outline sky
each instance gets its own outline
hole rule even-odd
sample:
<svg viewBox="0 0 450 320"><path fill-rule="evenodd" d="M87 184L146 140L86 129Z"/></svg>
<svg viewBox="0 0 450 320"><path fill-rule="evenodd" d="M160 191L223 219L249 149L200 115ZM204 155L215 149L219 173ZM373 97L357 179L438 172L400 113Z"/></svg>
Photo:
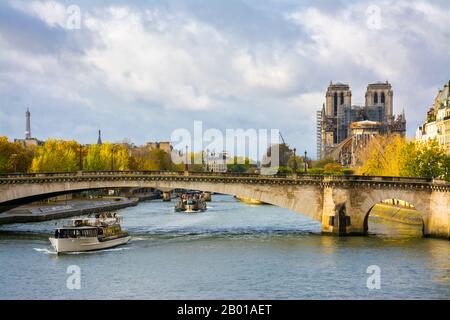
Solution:
<svg viewBox="0 0 450 320"><path fill-rule="evenodd" d="M99 128L105 140L115 142L126 140L140 145L150 141L168 141L175 130L181 128L193 130L194 121L203 121L203 129L279 129L288 144L315 157L316 141L315 113L324 103L326 89L330 81L348 83L352 91L352 102L363 104L366 84L387 80L393 85L395 114L405 110L408 136L413 136L417 126L421 124L438 90L450 80L450 1L391 1L387 0L367 1L229 0L69 1L7 0L0 3L0 135L18 139L24 136L24 113L29 107L32 115L32 135L42 140L50 138L74 139L84 143L96 143Z"/></svg>

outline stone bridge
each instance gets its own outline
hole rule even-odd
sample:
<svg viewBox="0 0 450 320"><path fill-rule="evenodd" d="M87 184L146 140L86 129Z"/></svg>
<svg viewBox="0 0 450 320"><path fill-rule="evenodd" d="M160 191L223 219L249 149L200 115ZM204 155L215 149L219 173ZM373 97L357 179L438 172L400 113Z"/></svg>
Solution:
<svg viewBox="0 0 450 320"><path fill-rule="evenodd" d="M0 175L0 205L3 210L26 203L58 195L96 189L115 188L154 188L166 191L178 188L213 192L255 199L294 211L321 222L323 232L341 235L359 235L366 234L368 229L368 216L372 207L381 201L387 199L400 199L413 204L422 216L425 236L450 238L450 183L438 180L411 178L357 176L318 176L310 175L288 176L268 176L244 174L191 173L183 172L125 172L87 172L11 175Z"/></svg>

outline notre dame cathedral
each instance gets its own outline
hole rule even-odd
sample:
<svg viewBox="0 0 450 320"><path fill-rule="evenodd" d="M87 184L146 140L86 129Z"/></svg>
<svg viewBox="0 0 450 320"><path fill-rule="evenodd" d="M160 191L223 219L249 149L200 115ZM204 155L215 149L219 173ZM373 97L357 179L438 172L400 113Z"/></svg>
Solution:
<svg viewBox="0 0 450 320"><path fill-rule="evenodd" d="M337 161L346 166L351 165L354 161L355 148L360 147L363 142L367 143L368 139L376 134L382 134L397 133L404 135L406 131L406 120L404 114L396 116L393 113L393 93L391 84L386 81L370 84L367 87L364 106L358 105L352 105L352 94L348 84L330 82L326 94L326 100L321 110L317 111L317 156L319 160L326 157L332 157Z"/></svg>

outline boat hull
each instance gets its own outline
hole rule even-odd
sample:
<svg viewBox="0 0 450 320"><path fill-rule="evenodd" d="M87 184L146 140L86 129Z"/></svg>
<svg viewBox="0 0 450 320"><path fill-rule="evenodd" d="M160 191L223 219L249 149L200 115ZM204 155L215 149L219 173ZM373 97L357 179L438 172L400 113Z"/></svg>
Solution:
<svg viewBox="0 0 450 320"><path fill-rule="evenodd" d="M73 239L49 238L50 242L57 253L83 252L90 251L101 250L115 247L126 244L131 240L131 236L126 236L104 241L99 241L98 238L79 238Z"/></svg>

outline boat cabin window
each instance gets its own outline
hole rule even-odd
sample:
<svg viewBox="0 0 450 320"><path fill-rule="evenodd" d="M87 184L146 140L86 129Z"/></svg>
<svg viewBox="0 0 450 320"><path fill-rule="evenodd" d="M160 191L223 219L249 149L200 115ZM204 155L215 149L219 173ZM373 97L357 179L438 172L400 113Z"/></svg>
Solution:
<svg viewBox="0 0 450 320"><path fill-rule="evenodd" d="M73 238L92 237L96 237L97 235L97 230L95 229L61 229L55 231L55 238Z"/></svg>

